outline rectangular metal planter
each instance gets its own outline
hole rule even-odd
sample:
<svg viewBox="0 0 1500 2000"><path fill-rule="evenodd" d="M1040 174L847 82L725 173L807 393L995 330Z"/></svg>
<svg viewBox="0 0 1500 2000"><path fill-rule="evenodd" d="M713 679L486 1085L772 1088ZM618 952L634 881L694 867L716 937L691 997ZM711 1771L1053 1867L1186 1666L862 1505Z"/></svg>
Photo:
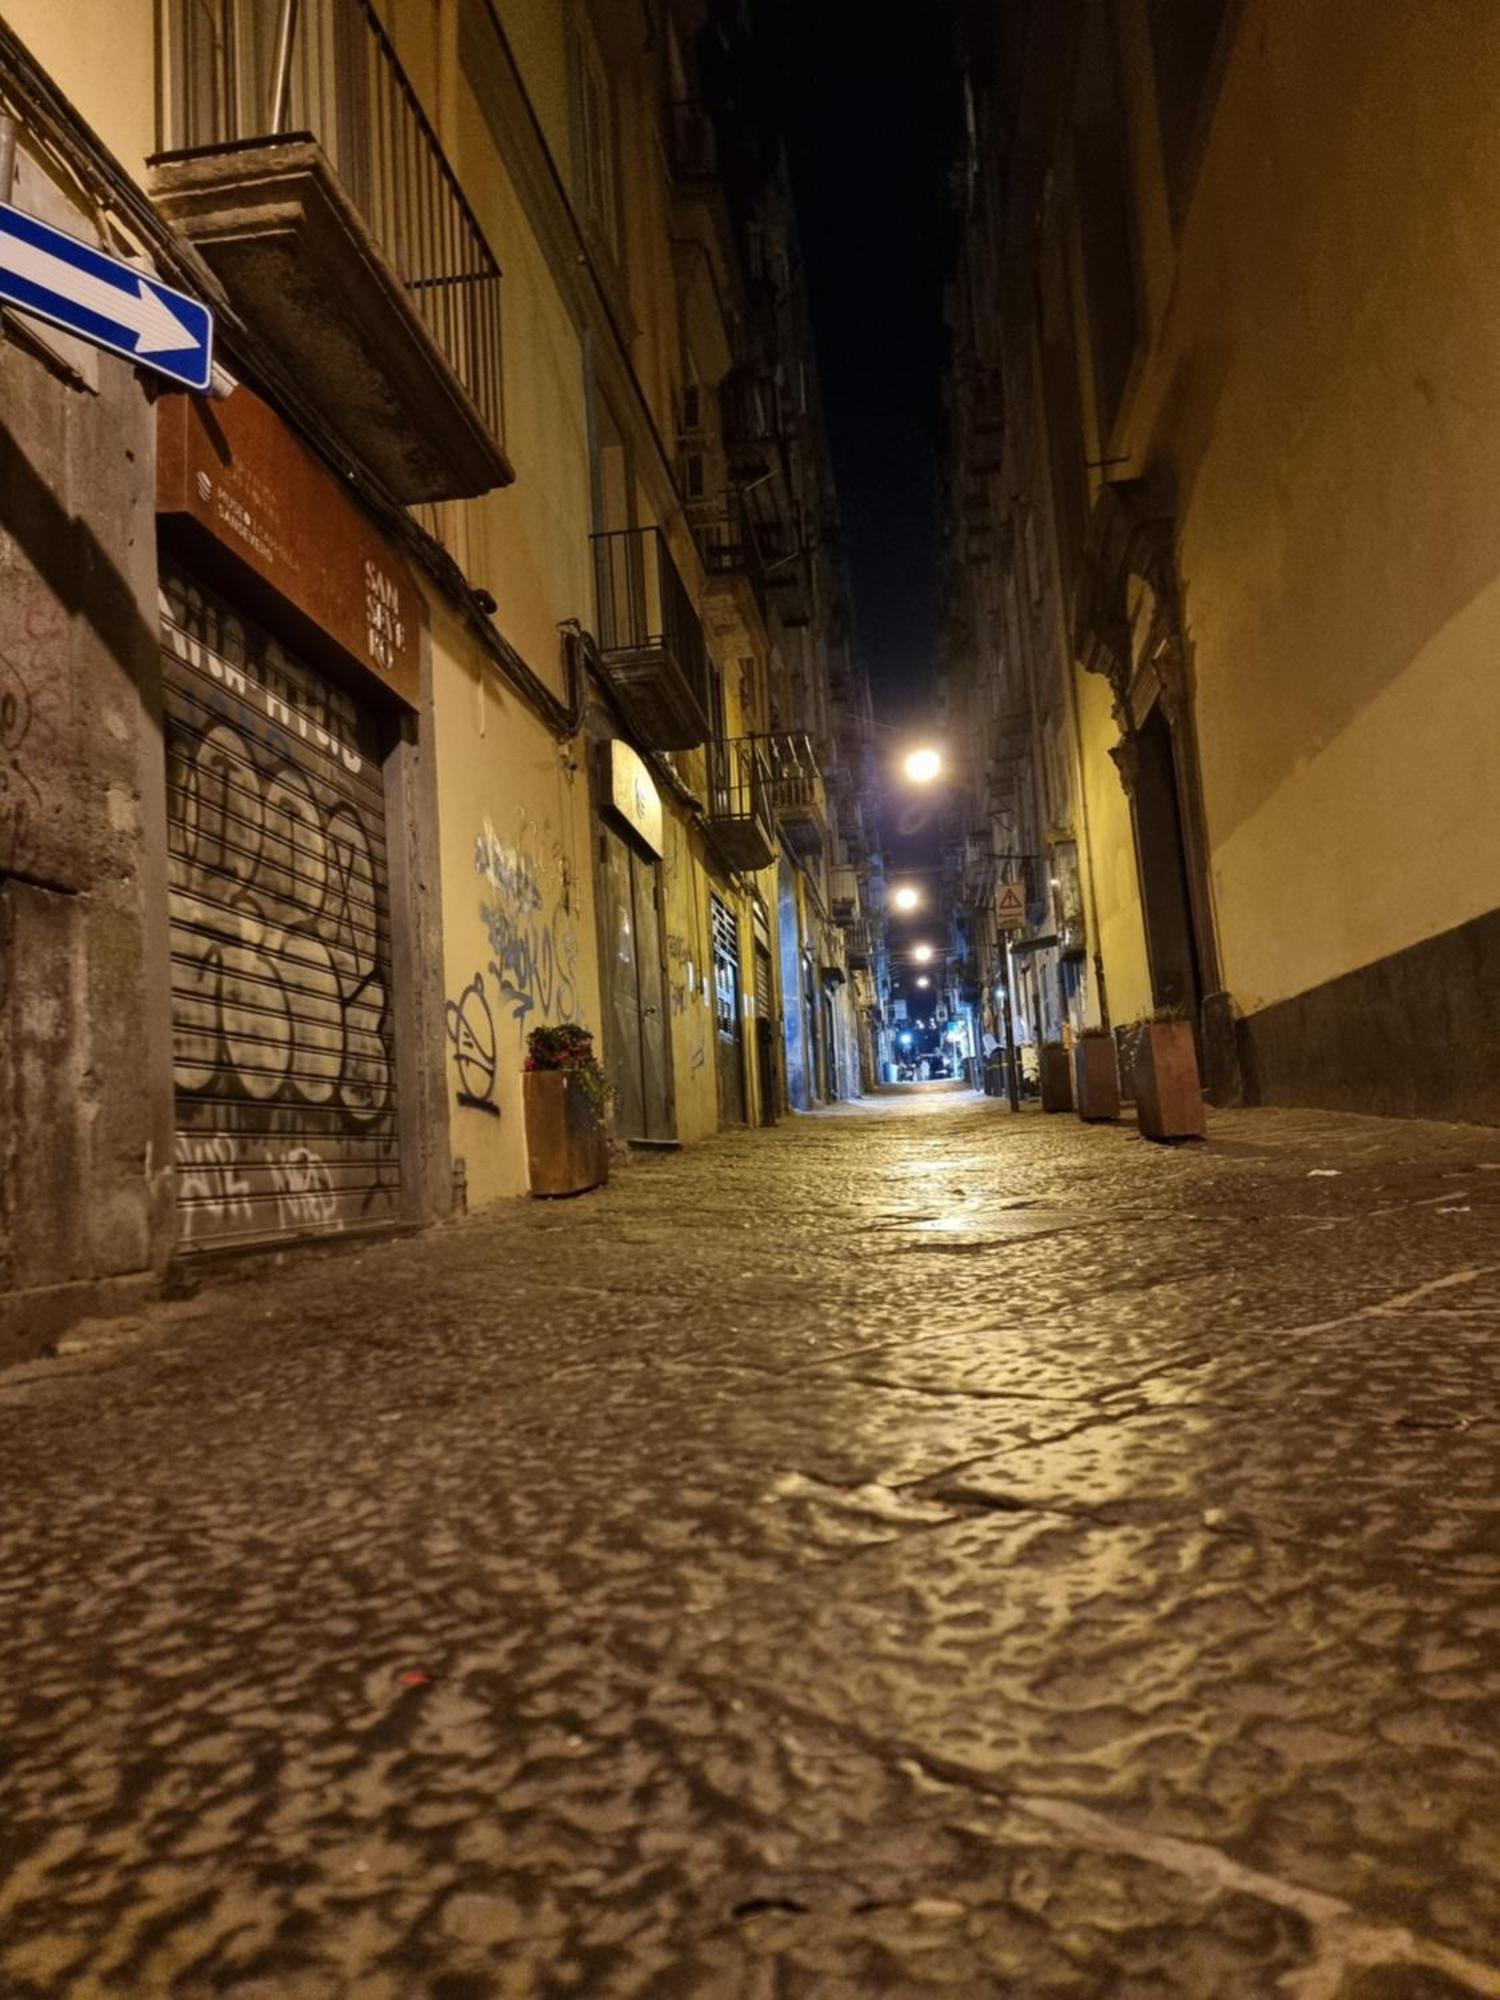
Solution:
<svg viewBox="0 0 1500 2000"><path fill-rule="evenodd" d="M1112 1036L1097 1035L1081 1037L1072 1050L1075 1107L1081 1120L1089 1122L1103 1122L1119 1118L1121 1100L1116 1050Z"/></svg>
<svg viewBox="0 0 1500 2000"><path fill-rule="evenodd" d="M1063 1043L1049 1043L1043 1045L1040 1052L1040 1074L1042 1107L1045 1112L1064 1112L1073 1109L1073 1083L1070 1053Z"/></svg>
<svg viewBox="0 0 1500 2000"><path fill-rule="evenodd" d="M608 1137L604 1117L579 1078L563 1070L524 1072L523 1099L531 1194L540 1197L568 1196L605 1184L609 1173Z"/></svg>
<svg viewBox="0 0 1500 2000"><path fill-rule="evenodd" d="M1186 1020L1144 1023L1139 1031L1133 1066L1137 1123L1144 1137L1160 1141L1206 1137L1206 1120L1192 1025Z"/></svg>

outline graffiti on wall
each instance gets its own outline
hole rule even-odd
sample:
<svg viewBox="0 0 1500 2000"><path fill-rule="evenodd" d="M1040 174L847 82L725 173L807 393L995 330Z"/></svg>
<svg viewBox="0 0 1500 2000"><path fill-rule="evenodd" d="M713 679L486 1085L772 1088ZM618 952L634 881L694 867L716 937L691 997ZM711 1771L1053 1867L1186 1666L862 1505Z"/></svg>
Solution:
<svg viewBox="0 0 1500 2000"><path fill-rule="evenodd" d="M248 664L246 630L227 612L195 607L217 640L212 648L182 627L192 614L176 601L169 609L167 696L169 868L179 1198L184 1236L201 1240L333 1227L397 1214L399 1185L382 797L378 767L360 737L374 728L347 700L280 655Z"/></svg>
<svg viewBox="0 0 1500 2000"><path fill-rule="evenodd" d="M497 1070L497 1036L493 1013L485 989L483 973L477 972L456 1000L448 1001L446 1011L447 1032L458 1081L456 1096L459 1105L497 1116L500 1110L494 1096Z"/></svg>
<svg viewBox="0 0 1500 2000"><path fill-rule="evenodd" d="M24 574L0 584L7 594L7 650L0 654L0 871L18 871L32 856L43 800L36 773L56 770L63 756L58 716L66 696L67 614L33 576ZM0 536L0 579L9 567L4 539Z"/></svg>
<svg viewBox="0 0 1500 2000"><path fill-rule="evenodd" d="M516 842L506 842L486 819L475 845L475 872L488 888L478 907L491 952L489 969L501 1005L508 1007L522 1039L530 1026L579 1020L578 941L574 925L572 873L560 841L549 846L524 812Z"/></svg>
<svg viewBox="0 0 1500 2000"><path fill-rule="evenodd" d="M217 722L177 761L172 863L175 981L178 997L174 1076L179 1091L192 1092L227 1083L248 1101L271 1101L289 1093L304 1104L337 1105L354 1123L369 1124L387 1109L390 1069L385 1030L389 999L377 962L375 865L369 837L353 804L345 800L323 811L306 776L291 763L261 770L243 736Z"/></svg>

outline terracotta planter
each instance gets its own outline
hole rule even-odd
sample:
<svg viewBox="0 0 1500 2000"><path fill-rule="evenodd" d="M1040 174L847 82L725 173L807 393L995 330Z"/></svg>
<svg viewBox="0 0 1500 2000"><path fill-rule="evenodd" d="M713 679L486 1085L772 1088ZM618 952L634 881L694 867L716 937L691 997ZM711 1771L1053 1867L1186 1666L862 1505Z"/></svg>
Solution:
<svg viewBox="0 0 1500 2000"><path fill-rule="evenodd" d="M1145 1022L1140 1028L1133 1065L1134 1094L1138 1127L1146 1138L1165 1141L1206 1136L1206 1121L1192 1028L1188 1021Z"/></svg>
<svg viewBox="0 0 1500 2000"><path fill-rule="evenodd" d="M1083 1037L1072 1049L1075 1106L1080 1119L1091 1122L1115 1120L1119 1116L1121 1100L1116 1049L1111 1035Z"/></svg>
<svg viewBox="0 0 1500 2000"><path fill-rule="evenodd" d="M1073 1109L1072 1068L1069 1050L1061 1043L1043 1044L1040 1053L1040 1074L1042 1107L1045 1112L1064 1112Z"/></svg>
<svg viewBox="0 0 1500 2000"><path fill-rule="evenodd" d="M561 1070L523 1072L523 1098L531 1194L542 1197L571 1195L607 1183L609 1167L608 1140L604 1119L581 1080Z"/></svg>

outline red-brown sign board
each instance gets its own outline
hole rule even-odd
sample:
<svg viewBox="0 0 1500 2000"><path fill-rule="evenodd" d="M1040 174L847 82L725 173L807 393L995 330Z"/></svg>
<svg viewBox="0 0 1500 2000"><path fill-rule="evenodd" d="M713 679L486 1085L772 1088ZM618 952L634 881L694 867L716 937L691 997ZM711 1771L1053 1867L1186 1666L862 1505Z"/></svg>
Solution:
<svg viewBox="0 0 1500 2000"><path fill-rule="evenodd" d="M413 576L393 547L272 409L243 386L223 401L171 394L158 403L158 508L163 528L216 574L252 586L251 593L290 627L288 637L317 664L360 668L411 707L419 707L421 599Z"/></svg>

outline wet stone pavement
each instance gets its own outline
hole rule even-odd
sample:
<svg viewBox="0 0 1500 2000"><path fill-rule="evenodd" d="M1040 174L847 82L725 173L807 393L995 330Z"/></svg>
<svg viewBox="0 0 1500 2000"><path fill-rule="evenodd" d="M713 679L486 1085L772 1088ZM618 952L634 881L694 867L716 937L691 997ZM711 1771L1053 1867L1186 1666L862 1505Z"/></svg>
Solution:
<svg viewBox="0 0 1500 2000"><path fill-rule="evenodd" d="M1500 1993L1500 1132L1265 1111L1216 1116L1207 1146L1170 1150L938 1088L886 1097L630 1166L606 1193L566 1204L511 1204L426 1236L286 1264L70 1339L61 1355L0 1377L0 1993L5 1999L548 2000L555 1995L768 2000L1005 1996L1005 2000L1428 2000Z"/></svg>

